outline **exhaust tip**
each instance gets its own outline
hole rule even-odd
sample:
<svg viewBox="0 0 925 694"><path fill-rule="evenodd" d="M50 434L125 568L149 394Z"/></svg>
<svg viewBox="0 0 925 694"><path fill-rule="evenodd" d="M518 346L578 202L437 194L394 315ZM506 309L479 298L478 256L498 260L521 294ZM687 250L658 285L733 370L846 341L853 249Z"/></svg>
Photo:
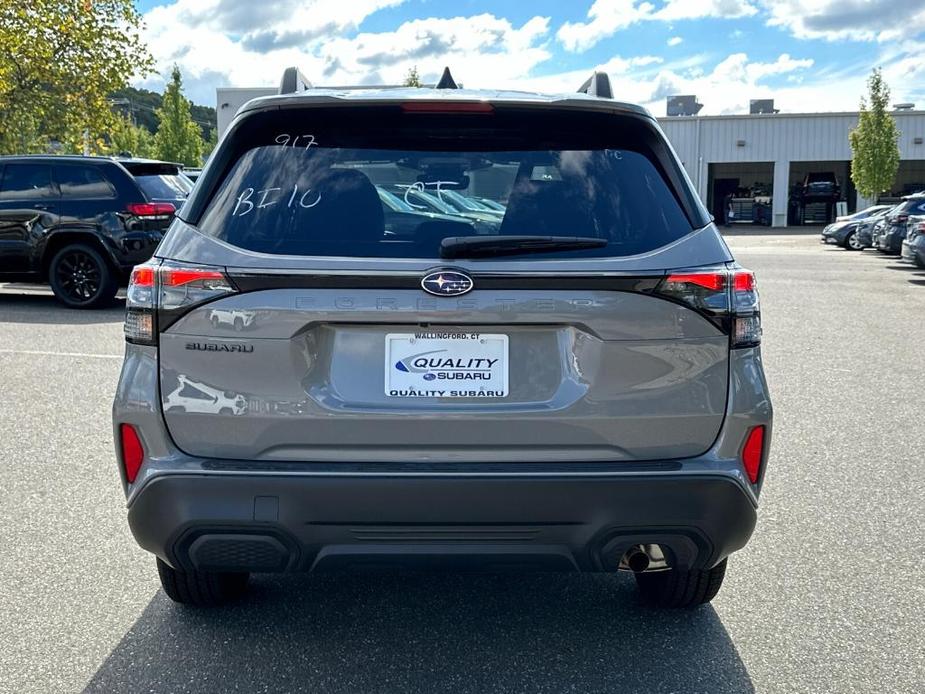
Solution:
<svg viewBox="0 0 925 694"><path fill-rule="evenodd" d="M639 544L629 548L620 560L618 568L622 570L627 570L637 573L665 570L669 568L665 553L659 544Z"/></svg>
<svg viewBox="0 0 925 694"><path fill-rule="evenodd" d="M629 550L625 556L625 561L631 571L635 572L643 572L649 567L650 561L648 556L638 547L634 547Z"/></svg>

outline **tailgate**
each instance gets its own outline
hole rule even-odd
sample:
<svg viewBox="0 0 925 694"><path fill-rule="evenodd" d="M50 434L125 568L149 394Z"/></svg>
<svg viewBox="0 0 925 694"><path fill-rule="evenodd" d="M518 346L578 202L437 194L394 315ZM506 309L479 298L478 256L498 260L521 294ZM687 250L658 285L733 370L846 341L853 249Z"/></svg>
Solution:
<svg viewBox="0 0 925 694"><path fill-rule="evenodd" d="M694 456L709 449L723 422L727 391L728 337L700 315L676 303L640 293L596 290L480 290L459 298L428 298L418 290L317 289L267 289L230 296L193 310L160 336L162 402L170 433L182 449L197 456L260 460L329 461L556 461L639 460ZM416 356L423 373L413 374Z"/></svg>

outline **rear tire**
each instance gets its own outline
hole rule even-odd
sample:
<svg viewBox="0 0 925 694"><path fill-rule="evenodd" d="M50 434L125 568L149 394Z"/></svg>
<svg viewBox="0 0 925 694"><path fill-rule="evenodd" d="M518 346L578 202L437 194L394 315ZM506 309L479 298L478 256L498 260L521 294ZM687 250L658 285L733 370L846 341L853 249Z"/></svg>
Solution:
<svg viewBox="0 0 925 694"><path fill-rule="evenodd" d="M690 608L710 602L716 595L722 585L728 560L724 560L712 569L700 570L683 570L673 569L666 571L634 574L643 600L653 606L667 608Z"/></svg>
<svg viewBox="0 0 925 694"><path fill-rule="evenodd" d="M57 299L70 308L83 309L94 309L110 305L118 289L118 279L115 272L98 251L89 245L79 243L66 246L57 252L50 262L48 275L49 283Z"/></svg>
<svg viewBox="0 0 925 694"><path fill-rule="evenodd" d="M184 572L174 569L157 557L156 562L162 587L167 596L175 602L196 607L212 607L221 605L239 598L245 594L249 577L249 573L223 573L196 571Z"/></svg>

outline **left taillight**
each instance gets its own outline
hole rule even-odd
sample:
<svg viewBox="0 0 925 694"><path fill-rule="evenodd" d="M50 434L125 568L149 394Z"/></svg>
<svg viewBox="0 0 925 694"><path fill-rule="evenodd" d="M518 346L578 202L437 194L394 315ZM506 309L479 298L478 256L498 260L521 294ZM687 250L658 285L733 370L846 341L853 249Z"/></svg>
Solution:
<svg viewBox="0 0 925 694"><path fill-rule="evenodd" d="M153 260L133 268L127 291L124 333L127 342L138 344L156 344L155 324L156 318L156 309L157 273L159 261Z"/></svg>
<svg viewBox="0 0 925 694"><path fill-rule="evenodd" d="M152 345L156 344L158 327L165 328L195 306L236 291L234 287L221 268L180 264L170 261L152 260L136 267L132 271L127 294L124 330L126 340L131 343Z"/></svg>
<svg viewBox="0 0 925 694"><path fill-rule="evenodd" d="M122 461L126 479L128 483L134 483L142 465L144 458L144 449L136 430L131 424L120 424L120 442Z"/></svg>
<svg viewBox="0 0 925 694"><path fill-rule="evenodd" d="M742 268L721 268L669 273L657 288L656 293L682 302L706 316L729 331L732 348L756 347L761 340L760 306L755 276L752 271Z"/></svg>

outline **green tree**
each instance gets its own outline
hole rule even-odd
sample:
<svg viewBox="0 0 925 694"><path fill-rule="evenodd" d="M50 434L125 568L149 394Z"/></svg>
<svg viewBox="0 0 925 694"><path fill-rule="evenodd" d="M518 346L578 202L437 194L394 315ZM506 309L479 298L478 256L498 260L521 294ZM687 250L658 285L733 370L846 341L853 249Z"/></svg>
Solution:
<svg viewBox="0 0 925 694"><path fill-rule="evenodd" d="M203 160L207 160L211 155L218 143L218 135L217 128L213 127L209 137L205 142L203 150Z"/></svg>
<svg viewBox="0 0 925 694"><path fill-rule="evenodd" d="M875 199L883 192L889 190L893 183L898 169L900 156L898 144L899 132L894 117L887 111L891 92L883 80L880 69L875 69L868 80L868 99L861 98L858 126L850 132L849 139L853 154L851 177L859 193L869 199Z"/></svg>
<svg viewBox="0 0 925 694"><path fill-rule="evenodd" d="M110 133L109 152L116 155L121 154L130 154L135 157L150 158L155 158L157 154L154 142L154 136L145 128L134 124L126 117L122 116L117 118Z"/></svg>
<svg viewBox="0 0 925 694"><path fill-rule="evenodd" d="M403 82L403 86L410 87L423 87L416 65L409 69Z"/></svg>
<svg viewBox="0 0 925 694"><path fill-rule="evenodd" d="M60 141L68 151L80 151L85 147L95 153L105 148L104 138L115 118L107 98L110 93L124 86L132 77L147 74L152 67L152 59L140 38L141 18L132 0L1 0L0 5L0 153L45 152L51 140Z"/></svg>
<svg viewBox="0 0 925 694"><path fill-rule="evenodd" d="M202 164L203 144L202 131L192 118L190 102L183 96L181 74L178 66L173 66L171 80L167 85L162 100L161 108L157 112L159 124L155 139L156 150L158 158L168 161L178 162L189 166L198 167Z"/></svg>

